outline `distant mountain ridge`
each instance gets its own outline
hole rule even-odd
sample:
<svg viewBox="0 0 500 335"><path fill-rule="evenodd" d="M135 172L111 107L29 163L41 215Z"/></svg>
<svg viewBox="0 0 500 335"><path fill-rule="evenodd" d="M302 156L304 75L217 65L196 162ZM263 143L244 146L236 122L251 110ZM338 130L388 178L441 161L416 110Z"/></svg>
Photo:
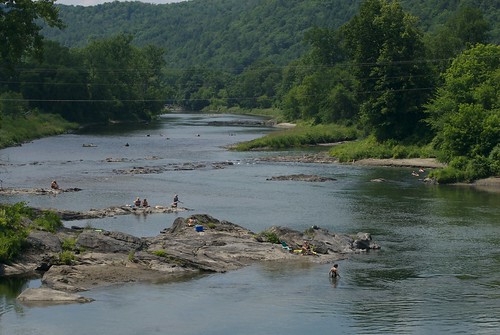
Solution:
<svg viewBox="0 0 500 335"><path fill-rule="evenodd" d="M63 31L44 27L43 33L47 39L54 40L66 46L73 47L84 47L90 39L110 37L119 33L127 33L134 36L134 43L140 46L151 44L164 48L166 52L167 68L182 68L197 66L221 68L233 72L238 72L258 59L266 59L278 64L283 65L301 56L307 48L303 41L303 33L314 26L326 27L336 29L349 20L357 11L362 0L244 0L193 0L184 2L162 5L157 5L138 2L114 2L90 7L58 5L60 16L67 26ZM490 20L494 42L499 40L498 15L498 6L495 0L403 0L402 4L409 12L421 18L423 30L431 30L443 23L457 7L467 5L482 9L485 16Z"/></svg>

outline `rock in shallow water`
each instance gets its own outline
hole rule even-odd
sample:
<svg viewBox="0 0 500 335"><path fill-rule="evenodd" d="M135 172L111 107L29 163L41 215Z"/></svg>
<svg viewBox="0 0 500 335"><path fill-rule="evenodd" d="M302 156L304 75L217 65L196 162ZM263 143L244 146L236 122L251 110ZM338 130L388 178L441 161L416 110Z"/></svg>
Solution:
<svg viewBox="0 0 500 335"><path fill-rule="evenodd" d="M77 294L60 291L49 288L28 288L20 294L17 298L20 301L26 303L42 303L46 304L69 303L85 303L94 301L94 299L88 298L82 296Z"/></svg>

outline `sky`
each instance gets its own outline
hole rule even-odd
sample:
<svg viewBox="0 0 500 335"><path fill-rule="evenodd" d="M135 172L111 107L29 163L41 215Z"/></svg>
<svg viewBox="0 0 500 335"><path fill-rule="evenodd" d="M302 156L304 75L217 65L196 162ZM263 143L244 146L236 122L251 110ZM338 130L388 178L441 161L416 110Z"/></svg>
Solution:
<svg viewBox="0 0 500 335"><path fill-rule="evenodd" d="M71 5L76 5L89 6L115 1L113 0L56 0L56 4ZM139 1L147 3L163 4L170 3L180 2L186 0L139 0ZM128 0L131 1L136 1L134 0Z"/></svg>

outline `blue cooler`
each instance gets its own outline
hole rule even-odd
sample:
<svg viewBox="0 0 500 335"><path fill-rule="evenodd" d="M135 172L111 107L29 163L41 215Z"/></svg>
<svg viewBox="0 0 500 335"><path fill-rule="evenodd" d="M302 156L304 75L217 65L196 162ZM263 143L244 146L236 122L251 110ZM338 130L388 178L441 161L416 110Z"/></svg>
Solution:
<svg viewBox="0 0 500 335"><path fill-rule="evenodd" d="M198 232L202 232L204 231L204 227L201 225L196 225L195 227L195 231Z"/></svg>

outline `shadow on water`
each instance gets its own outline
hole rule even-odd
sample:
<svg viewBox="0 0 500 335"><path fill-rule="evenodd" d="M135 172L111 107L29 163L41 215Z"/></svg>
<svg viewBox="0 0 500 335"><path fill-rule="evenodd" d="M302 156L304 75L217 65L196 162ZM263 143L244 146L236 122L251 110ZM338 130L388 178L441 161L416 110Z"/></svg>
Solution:
<svg viewBox="0 0 500 335"><path fill-rule="evenodd" d="M29 286L29 282L33 279L25 277L0 277L0 317L4 314L14 309L18 313L22 313L23 309L22 305L16 303L16 299L19 294Z"/></svg>

